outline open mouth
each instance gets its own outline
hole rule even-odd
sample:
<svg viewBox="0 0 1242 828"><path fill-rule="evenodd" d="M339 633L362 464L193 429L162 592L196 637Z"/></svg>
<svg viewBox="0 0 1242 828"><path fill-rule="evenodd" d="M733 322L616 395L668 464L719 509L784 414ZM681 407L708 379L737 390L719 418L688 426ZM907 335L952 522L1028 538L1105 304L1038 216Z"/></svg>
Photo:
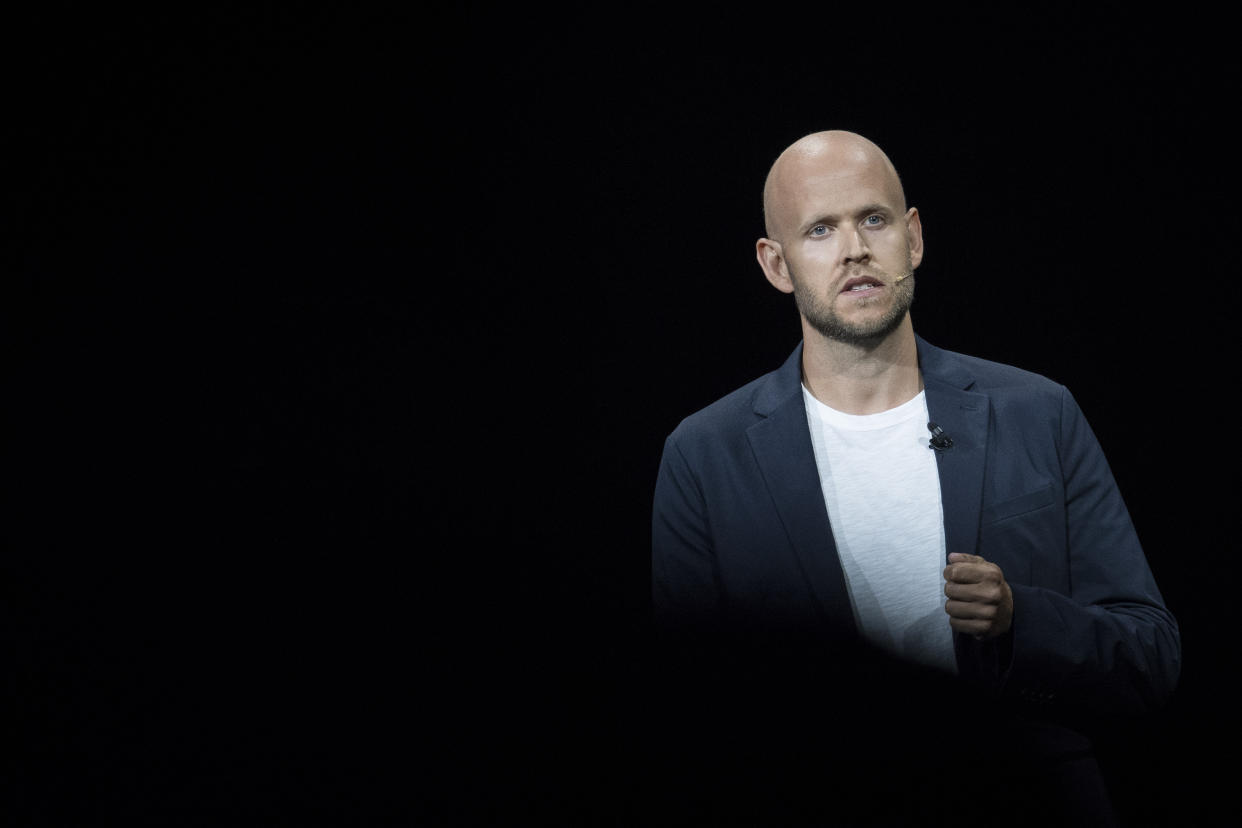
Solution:
<svg viewBox="0 0 1242 828"><path fill-rule="evenodd" d="M850 279L845 283L841 292L842 294L863 295L867 295L876 292L885 286L877 279L870 277L863 276Z"/></svg>

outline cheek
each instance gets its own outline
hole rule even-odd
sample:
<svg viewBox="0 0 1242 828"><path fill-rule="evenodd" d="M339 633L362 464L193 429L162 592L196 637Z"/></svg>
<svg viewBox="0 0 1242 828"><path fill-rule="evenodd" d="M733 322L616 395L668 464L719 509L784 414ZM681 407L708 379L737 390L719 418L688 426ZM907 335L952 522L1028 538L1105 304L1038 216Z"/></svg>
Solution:
<svg viewBox="0 0 1242 828"><path fill-rule="evenodd" d="M903 268L912 259L910 246L904 236L899 235L890 239L886 239L884 244L876 246L875 252L887 262L900 264Z"/></svg>
<svg viewBox="0 0 1242 828"><path fill-rule="evenodd" d="M822 271L834 266L838 259L838 246L833 240L804 245L798 258L802 270Z"/></svg>

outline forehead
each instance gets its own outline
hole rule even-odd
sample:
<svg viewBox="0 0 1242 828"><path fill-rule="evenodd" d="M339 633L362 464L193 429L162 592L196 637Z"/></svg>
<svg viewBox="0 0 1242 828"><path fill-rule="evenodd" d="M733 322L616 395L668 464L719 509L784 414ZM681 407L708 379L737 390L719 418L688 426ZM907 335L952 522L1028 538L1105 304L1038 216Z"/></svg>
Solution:
<svg viewBox="0 0 1242 828"><path fill-rule="evenodd" d="M784 159L773 195L780 205L783 218L795 227L809 220L826 216L847 215L856 210L877 206L887 207L896 215L905 211L904 197L898 176L884 157L854 148L841 152L794 153Z"/></svg>
<svg viewBox="0 0 1242 828"><path fill-rule="evenodd" d="M789 191L789 206L798 218L805 218L807 213L825 213L848 212L871 205L887 206L894 212L901 212L901 193L889 182L889 177L874 169L842 171L808 175L794 182Z"/></svg>

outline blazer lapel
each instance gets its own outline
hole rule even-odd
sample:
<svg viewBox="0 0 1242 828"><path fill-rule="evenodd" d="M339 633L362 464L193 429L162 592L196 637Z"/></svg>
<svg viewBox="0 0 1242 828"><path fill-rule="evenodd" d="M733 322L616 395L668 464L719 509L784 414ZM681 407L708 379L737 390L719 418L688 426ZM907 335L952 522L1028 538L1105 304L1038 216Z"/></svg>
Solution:
<svg viewBox="0 0 1242 828"><path fill-rule="evenodd" d="M809 431L800 381L801 349L801 344L756 396L755 411L765 418L750 427L747 432L753 452L812 594L828 621L839 634L852 635L857 633L845 580L829 522Z"/></svg>
<svg viewBox="0 0 1242 828"><path fill-rule="evenodd" d="M968 390L974 379L963 367L948 359L946 353L918 339L920 366L923 376L930 422L935 422L953 441L953 446L937 453L946 542L946 555L954 552L976 554L986 457L987 431L990 414L990 400L986 395Z"/></svg>
<svg viewBox="0 0 1242 828"><path fill-rule="evenodd" d="M969 390L974 378L952 355L918 339L920 365L924 379L929 416L954 441L952 447L937 453L946 540L946 555L955 552L977 554L991 401L987 395ZM994 643L982 644L963 634L956 634L953 639L959 674L978 677L998 676L1002 659Z"/></svg>

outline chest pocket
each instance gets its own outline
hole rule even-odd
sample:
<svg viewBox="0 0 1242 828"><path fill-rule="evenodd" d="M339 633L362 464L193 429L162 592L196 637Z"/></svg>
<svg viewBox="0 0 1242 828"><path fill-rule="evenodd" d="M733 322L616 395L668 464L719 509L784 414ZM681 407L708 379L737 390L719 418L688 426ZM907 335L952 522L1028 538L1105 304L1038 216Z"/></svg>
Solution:
<svg viewBox="0 0 1242 828"><path fill-rule="evenodd" d="M1043 508L1054 503L1053 488L1050 484L1042 488L986 507L981 514L981 523L985 527L1005 520L1023 515Z"/></svg>
<svg viewBox="0 0 1242 828"><path fill-rule="evenodd" d="M1058 589L1068 577L1064 569L1065 521L1064 510L1055 509L1056 495L1053 485L1049 484L1040 489L987 506L982 510L978 554L1000 566L1008 581Z"/></svg>

